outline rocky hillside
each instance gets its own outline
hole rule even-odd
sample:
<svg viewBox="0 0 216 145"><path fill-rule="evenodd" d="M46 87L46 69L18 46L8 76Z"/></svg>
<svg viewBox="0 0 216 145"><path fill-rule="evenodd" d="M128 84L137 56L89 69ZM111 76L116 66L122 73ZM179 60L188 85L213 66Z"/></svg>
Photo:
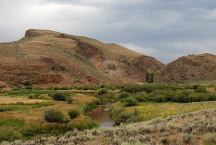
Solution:
<svg viewBox="0 0 216 145"><path fill-rule="evenodd" d="M0 55L1 59L0 64L0 77L1 86L25 85L48 86L59 86L84 85L107 83L133 82L135 83L146 82L146 75L149 71L154 73L163 68L164 64L151 57L146 56L132 51L116 44L107 44L90 38L70 35L46 30L35 30L31 29L31 30L26 31L25 37L18 41L9 43L4 43L0 44Z"/></svg>
<svg viewBox="0 0 216 145"><path fill-rule="evenodd" d="M117 83L141 83L149 81L168 83L176 83L195 82L216 80L216 56L211 54L190 55L182 57L172 62L166 66L154 58L135 52L116 44L107 44L94 39L80 36L75 36L52 31L31 29L26 31L25 37L15 42L0 44L0 55L1 59L0 64L0 88L6 87L23 85L44 86L58 86L91 85Z"/></svg>
<svg viewBox="0 0 216 145"><path fill-rule="evenodd" d="M87 131L82 131L80 132L76 130L68 133L63 136L57 137L40 137L30 141L17 141L13 143L7 143L13 145L74 145L93 145L97 144L104 145L216 145L216 134L215 136L216 129L216 110L214 109L212 110L206 110L175 116L169 117L165 119L157 119L147 122L143 122L134 124L124 125L119 127L108 129L102 129Z"/></svg>
<svg viewBox="0 0 216 145"><path fill-rule="evenodd" d="M165 67L165 69L161 70L161 73L157 75L157 82L174 83L196 82L207 81L211 81L216 80L216 55L205 53L207 54L191 55L182 57L172 62Z"/></svg>

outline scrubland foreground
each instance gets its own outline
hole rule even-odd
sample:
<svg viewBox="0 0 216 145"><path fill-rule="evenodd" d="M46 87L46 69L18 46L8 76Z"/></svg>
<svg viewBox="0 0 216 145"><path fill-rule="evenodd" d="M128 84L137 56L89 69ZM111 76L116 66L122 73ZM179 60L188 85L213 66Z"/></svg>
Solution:
<svg viewBox="0 0 216 145"><path fill-rule="evenodd" d="M40 137L34 140L28 141L17 141L10 144L17 145L78 145L96 145L94 144L103 145L164 145L168 144L175 145L212 145L216 144L216 108L211 110L204 110L192 113L188 113L180 115L169 117L165 119L155 119L151 121L120 126L115 128L110 129L106 129L88 130L80 132L76 130L68 133L63 136L55 137Z"/></svg>

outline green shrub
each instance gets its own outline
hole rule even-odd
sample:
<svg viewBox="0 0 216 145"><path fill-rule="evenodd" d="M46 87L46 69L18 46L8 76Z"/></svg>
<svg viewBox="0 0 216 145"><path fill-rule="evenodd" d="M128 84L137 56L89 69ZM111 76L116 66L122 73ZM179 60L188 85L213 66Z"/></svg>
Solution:
<svg viewBox="0 0 216 145"><path fill-rule="evenodd" d="M173 97L171 101L173 102L186 103L191 102L191 99L187 96L189 96L190 92L186 90L182 91L180 91L176 92L175 97L174 95L174 99Z"/></svg>
<svg viewBox="0 0 216 145"><path fill-rule="evenodd" d="M13 110L13 107L7 106L0 106L0 112L5 112Z"/></svg>
<svg viewBox="0 0 216 145"><path fill-rule="evenodd" d="M46 130L41 126L39 125L41 124L30 124L32 125L28 125L22 128L21 132L23 135L23 136L27 137L31 137L35 135L46 133Z"/></svg>
<svg viewBox="0 0 216 145"><path fill-rule="evenodd" d="M97 93L99 95L107 94L108 93L108 89L106 88L102 88L98 90Z"/></svg>
<svg viewBox="0 0 216 145"><path fill-rule="evenodd" d="M20 128L24 126L24 122L25 121L11 118L0 118L0 126L10 126L16 128Z"/></svg>
<svg viewBox="0 0 216 145"><path fill-rule="evenodd" d="M94 101L94 102L89 103L84 106L83 109L85 113L89 112L96 108L98 104L98 101Z"/></svg>
<svg viewBox="0 0 216 145"><path fill-rule="evenodd" d="M39 99L40 94L39 96L39 94L35 94L33 95L29 95L29 97L27 98L32 99Z"/></svg>
<svg viewBox="0 0 216 145"><path fill-rule="evenodd" d="M70 94L66 92L62 92L58 91L60 92L52 92L48 95L51 97L55 100L58 101L65 101L69 98Z"/></svg>
<svg viewBox="0 0 216 145"><path fill-rule="evenodd" d="M25 86L25 89L31 89L29 90L33 89L32 86Z"/></svg>
<svg viewBox="0 0 216 145"><path fill-rule="evenodd" d="M158 95L151 99L155 102L167 102L166 97L165 98L164 94L159 94L161 95Z"/></svg>
<svg viewBox="0 0 216 145"><path fill-rule="evenodd" d="M126 107L127 106L133 106L137 105L137 100L135 98L129 97L123 100L123 101Z"/></svg>
<svg viewBox="0 0 216 145"><path fill-rule="evenodd" d="M152 91L149 95L148 101L149 99L149 101L158 102L164 102L175 101L174 96L175 98L175 94L176 92L172 90L163 89L165 90L158 90Z"/></svg>
<svg viewBox="0 0 216 145"><path fill-rule="evenodd" d="M17 139L19 139L23 136L22 135L20 132L13 128L9 126L4 126L6 127L0 127L0 142L3 141L13 141Z"/></svg>
<svg viewBox="0 0 216 145"><path fill-rule="evenodd" d="M43 90L29 89L17 89L9 91L6 93L9 95L13 95L20 96L27 95L38 94L39 95L43 94L47 94L51 91Z"/></svg>
<svg viewBox="0 0 216 145"><path fill-rule="evenodd" d="M50 106L55 104L51 102L40 102L42 103L36 102L38 103L31 104L32 108L38 108Z"/></svg>
<svg viewBox="0 0 216 145"><path fill-rule="evenodd" d="M72 120L73 119L76 118L78 115L79 117L79 111L75 110L70 110L68 113L68 114Z"/></svg>
<svg viewBox="0 0 216 145"><path fill-rule="evenodd" d="M134 97L138 102L142 102L149 101L150 100L148 94L145 92L139 92L135 94Z"/></svg>
<svg viewBox="0 0 216 145"><path fill-rule="evenodd" d="M45 111L44 115L44 119L48 122L52 122L51 123L55 122L60 123L64 122L64 117L63 113L62 113L59 111L57 110L51 109L46 111Z"/></svg>
<svg viewBox="0 0 216 145"><path fill-rule="evenodd" d="M171 90L164 90L163 92L163 96L164 96L166 101L169 102L176 102L173 100L176 100L172 98L174 98L177 91Z"/></svg>
<svg viewBox="0 0 216 145"><path fill-rule="evenodd" d="M187 103L191 102L210 101L216 101L216 93L209 93L207 92L205 87L200 85L173 85L153 84L145 84L143 85L129 85L121 86L121 91L124 91L119 96L119 98L127 98L128 94L131 93L131 96L137 100L139 102L151 101L154 102L170 102Z"/></svg>
<svg viewBox="0 0 216 145"><path fill-rule="evenodd" d="M110 93L105 94L101 97L99 97L100 99L100 104L107 104L119 101L118 95L114 95L116 94L112 92L108 92Z"/></svg>
<svg viewBox="0 0 216 145"><path fill-rule="evenodd" d="M122 92L117 96L121 99L127 98L131 95L130 94L126 92Z"/></svg>
<svg viewBox="0 0 216 145"><path fill-rule="evenodd" d="M203 86L197 85L193 85L192 88L197 92L201 92L206 93L207 91L205 87Z"/></svg>
<svg viewBox="0 0 216 145"><path fill-rule="evenodd" d="M138 116L139 113L137 109L134 109L134 111L126 121L128 123L134 123L139 121Z"/></svg>
<svg viewBox="0 0 216 145"><path fill-rule="evenodd" d="M144 89L142 85L124 85L121 90L121 91L131 93L141 92L145 90Z"/></svg>
<svg viewBox="0 0 216 145"><path fill-rule="evenodd" d="M114 107L112 106L109 111L110 111L110 117L111 117L113 121L118 122L119 119L122 112L124 112L124 108L125 109L123 106Z"/></svg>
<svg viewBox="0 0 216 145"><path fill-rule="evenodd" d="M107 88L107 86L103 84L98 87L102 88Z"/></svg>
<svg viewBox="0 0 216 145"><path fill-rule="evenodd" d="M205 94L201 93L195 93L191 94L188 96L191 101L192 102L196 102L207 101L208 99Z"/></svg>
<svg viewBox="0 0 216 145"><path fill-rule="evenodd" d="M33 95L29 95L28 97L29 99L33 99L35 97Z"/></svg>
<svg viewBox="0 0 216 145"><path fill-rule="evenodd" d="M66 127L70 130L74 130L72 129L77 128L79 130L90 129L99 127L98 126L98 124L93 120L89 117L85 116L85 117L78 121L77 119L76 121L76 119L68 123L68 127Z"/></svg>
<svg viewBox="0 0 216 145"><path fill-rule="evenodd" d="M207 93L206 96L208 99L208 101L216 101L216 94L214 93Z"/></svg>
<svg viewBox="0 0 216 145"><path fill-rule="evenodd" d="M67 100L68 105L69 104L72 104L73 100L70 96Z"/></svg>

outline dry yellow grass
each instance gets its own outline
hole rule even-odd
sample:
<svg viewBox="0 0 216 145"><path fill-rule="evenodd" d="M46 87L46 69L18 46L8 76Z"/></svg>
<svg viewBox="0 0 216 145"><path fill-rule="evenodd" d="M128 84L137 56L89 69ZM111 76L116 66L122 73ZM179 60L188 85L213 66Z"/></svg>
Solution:
<svg viewBox="0 0 216 145"><path fill-rule="evenodd" d="M137 106L129 107L127 107L121 111L118 115L122 116L120 114L128 116L131 114L133 114L135 111L136 110L138 114L138 119L139 121L150 120L157 117L161 117L164 118L169 116L176 115L189 112L192 112L204 109L209 109L216 108L216 102L208 102L190 103L151 103L147 102L149 103L141 103ZM120 108L122 104L121 103L117 103L113 105L114 110L118 110L119 106Z"/></svg>
<svg viewBox="0 0 216 145"><path fill-rule="evenodd" d="M92 96L84 95L80 94L76 94L73 98L74 100L72 104L68 104L67 102L50 100L31 99L29 99L26 97L18 97L20 96L14 97L5 97L6 100L2 99L2 103L3 102L9 105L12 101L13 105L16 101L24 103L24 105L36 103L47 102L53 103L53 105L37 108L29 108L25 110L17 110L6 112L0 112L0 118L14 118L24 120L28 122L37 121L41 122L45 121L43 119L44 110L45 111L49 109L55 109L59 110L67 116L68 111L72 109L76 109L80 110L84 104L97 100L96 99L96 98ZM1 102L1 98L0 100Z"/></svg>
<svg viewBox="0 0 216 145"><path fill-rule="evenodd" d="M96 101L98 99L92 96L80 94L77 94L77 95L73 97L73 99L79 102L85 103L89 103L93 101Z"/></svg>
<svg viewBox="0 0 216 145"><path fill-rule="evenodd" d="M16 97L4 96L0 96L0 105L5 104L12 104L21 103L19 102L26 104L40 103L45 101L46 100L32 99L28 99L28 97L23 97L25 96L20 97L22 96Z"/></svg>
<svg viewBox="0 0 216 145"><path fill-rule="evenodd" d="M211 87L208 87L206 88L208 92L215 93L216 91L216 89Z"/></svg>

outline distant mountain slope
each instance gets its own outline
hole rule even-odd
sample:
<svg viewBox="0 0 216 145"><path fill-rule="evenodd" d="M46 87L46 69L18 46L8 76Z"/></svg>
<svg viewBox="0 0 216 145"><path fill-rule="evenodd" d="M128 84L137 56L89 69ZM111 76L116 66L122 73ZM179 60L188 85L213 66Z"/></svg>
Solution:
<svg viewBox="0 0 216 145"><path fill-rule="evenodd" d="M1 59L0 64L0 81L10 85L27 85L50 86L54 85L57 86L86 85L108 83L133 82L137 83L146 81L146 75L147 71L156 72L164 67L164 65L155 59L135 52L116 44L107 44L90 38L65 34L46 30L40 30L33 29L26 31L25 37L18 41L9 43L4 43L0 44L0 55Z"/></svg>
<svg viewBox="0 0 216 145"><path fill-rule="evenodd" d="M158 82L173 83L177 83L194 82L207 81L211 81L216 80L216 55L205 53L206 54L192 55L186 56L179 58L176 60L167 65L165 69L164 68L158 76L157 75L157 80Z"/></svg>

